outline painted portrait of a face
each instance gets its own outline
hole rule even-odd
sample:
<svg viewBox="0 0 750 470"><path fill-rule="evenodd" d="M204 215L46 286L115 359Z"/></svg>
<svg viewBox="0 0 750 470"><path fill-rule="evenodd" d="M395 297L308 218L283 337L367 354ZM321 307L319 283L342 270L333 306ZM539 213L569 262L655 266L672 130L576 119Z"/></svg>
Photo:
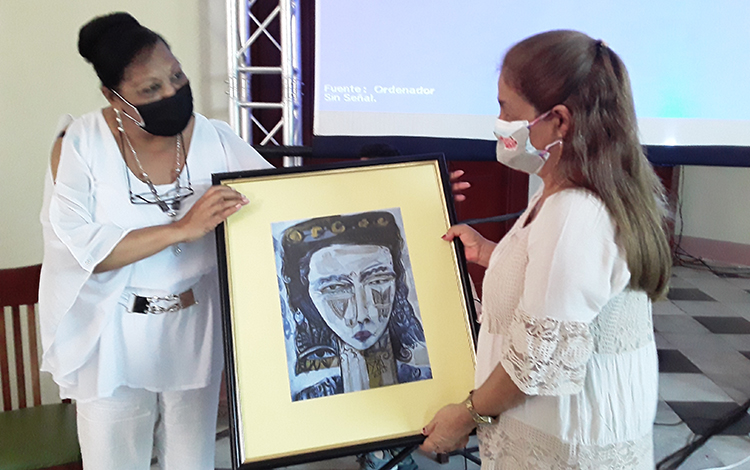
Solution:
<svg viewBox="0 0 750 470"><path fill-rule="evenodd" d="M398 209L319 218L274 224L280 292L284 314L285 335L292 400L300 400L428 379L432 376L405 244Z"/></svg>
<svg viewBox="0 0 750 470"><path fill-rule="evenodd" d="M394 300L396 277L391 256L387 248L375 245L333 245L316 251L311 257L309 263L310 267L308 277L310 297L326 323L342 341L359 350L365 350L374 345L386 330Z"/></svg>

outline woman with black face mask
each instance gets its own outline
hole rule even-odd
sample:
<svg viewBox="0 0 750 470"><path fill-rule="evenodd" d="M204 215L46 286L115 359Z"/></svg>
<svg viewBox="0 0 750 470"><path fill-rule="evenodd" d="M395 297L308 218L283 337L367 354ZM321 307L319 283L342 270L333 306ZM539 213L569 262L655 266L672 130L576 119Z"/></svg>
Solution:
<svg viewBox="0 0 750 470"><path fill-rule="evenodd" d="M123 12L92 19L79 31L79 53L94 66L109 106L73 120L56 143L41 216L44 229L45 250L40 289L41 330L44 350L43 369L51 372L63 396L77 401L78 433L86 470L149 469L154 448L161 468L214 469L214 439L220 381L223 365L213 228L248 203L248 199L230 188L211 185L211 173L271 167L224 123L194 113L190 82L164 39Z"/></svg>

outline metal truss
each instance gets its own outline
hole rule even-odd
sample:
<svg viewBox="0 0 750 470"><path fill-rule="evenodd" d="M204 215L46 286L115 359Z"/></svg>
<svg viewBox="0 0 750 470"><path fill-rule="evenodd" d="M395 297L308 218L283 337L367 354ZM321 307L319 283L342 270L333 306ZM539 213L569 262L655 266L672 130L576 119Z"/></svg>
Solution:
<svg viewBox="0 0 750 470"><path fill-rule="evenodd" d="M231 127L248 143L262 146L269 145L297 146L302 145L300 41L300 15L299 0L279 0L275 8L264 18L255 17L252 10L258 0L227 0L227 32L229 91L229 114ZM254 101L251 91L252 80L255 75L278 75L281 82L281 102ZM263 37L268 38L270 42L280 53L280 63L269 65L252 65L251 60L253 48L259 45L258 40ZM281 119L268 129L257 117L257 110L281 109ZM293 166L301 164L298 157L285 157L284 166ZM270 29L278 21L280 35L277 39ZM263 136L257 140L254 135Z"/></svg>

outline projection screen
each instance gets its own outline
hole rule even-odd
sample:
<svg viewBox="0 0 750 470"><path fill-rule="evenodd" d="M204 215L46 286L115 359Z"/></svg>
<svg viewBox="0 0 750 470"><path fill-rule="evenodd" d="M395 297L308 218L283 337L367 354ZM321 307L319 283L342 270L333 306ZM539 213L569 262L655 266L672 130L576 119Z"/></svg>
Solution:
<svg viewBox="0 0 750 470"><path fill-rule="evenodd" d="M538 32L553 29L577 29L605 42L624 59L631 78L642 142L647 145L668 146L699 145L750 146L750 27L750 3L735 0L629 1L538 1L474 0L465 3L452 0L316 0L316 49L314 134L320 136L411 136L492 140L493 120L497 117L496 86L502 55L513 43Z"/></svg>

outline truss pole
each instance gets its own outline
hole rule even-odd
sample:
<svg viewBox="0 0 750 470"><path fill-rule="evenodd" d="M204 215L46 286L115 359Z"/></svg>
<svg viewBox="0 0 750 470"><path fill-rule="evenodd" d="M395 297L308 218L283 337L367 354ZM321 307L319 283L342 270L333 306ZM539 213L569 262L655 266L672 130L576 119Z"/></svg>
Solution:
<svg viewBox="0 0 750 470"><path fill-rule="evenodd" d="M281 52L282 57L281 64L282 71L283 137L284 144L288 146L296 146L301 145L301 123L300 68L300 10L298 0L280 0L282 21L281 26L282 45ZM301 157L284 157L284 166L301 166L302 162Z"/></svg>
<svg viewBox="0 0 750 470"><path fill-rule="evenodd" d="M302 141L301 99L300 14L299 0L278 0L278 6L262 20L254 16L252 10L255 0L227 0L227 30L229 105L229 117L232 128L248 143L277 144L280 140L284 146L300 146ZM253 75L279 75L282 93L281 102L253 101L250 87ZM261 45L255 42L264 35L269 38L272 45L280 50L280 64L265 64L261 66L254 66L251 62L250 50ZM279 122L271 126L270 130L263 126L254 114L255 109L280 109L282 116ZM302 164L301 157L284 157L284 166L297 166ZM269 26L275 21L279 21L280 38L276 38L269 32ZM257 142L253 142L253 132L254 128L264 135ZM250 29L251 22L257 27L251 34Z"/></svg>
<svg viewBox="0 0 750 470"><path fill-rule="evenodd" d="M227 61L229 109L229 117L230 125L237 134L240 135L240 128L238 86L238 63L237 52L239 48L239 44L238 9L237 0L226 0L227 20Z"/></svg>

